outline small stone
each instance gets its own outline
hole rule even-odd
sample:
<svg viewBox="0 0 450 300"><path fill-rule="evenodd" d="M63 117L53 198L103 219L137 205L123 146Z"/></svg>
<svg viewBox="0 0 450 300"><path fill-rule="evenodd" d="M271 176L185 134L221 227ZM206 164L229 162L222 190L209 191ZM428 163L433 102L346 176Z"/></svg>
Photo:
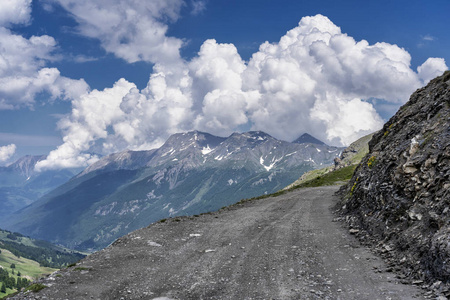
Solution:
<svg viewBox="0 0 450 300"><path fill-rule="evenodd" d="M162 247L162 245L152 241L148 241L147 243L149 246L158 247Z"/></svg>
<svg viewBox="0 0 450 300"><path fill-rule="evenodd" d="M394 248L392 246L386 245L383 247L388 251L392 251Z"/></svg>
<svg viewBox="0 0 450 300"><path fill-rule="evenodd" d="M436 281L436 282L432 284L430 288L434 290L439 290L440 286L442 285L442 281Z"/></svg>

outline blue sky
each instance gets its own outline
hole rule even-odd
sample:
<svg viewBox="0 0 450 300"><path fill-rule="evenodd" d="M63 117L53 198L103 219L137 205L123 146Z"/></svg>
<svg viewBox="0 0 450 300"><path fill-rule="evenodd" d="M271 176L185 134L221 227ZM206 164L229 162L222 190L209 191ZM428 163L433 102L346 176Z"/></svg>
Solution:
<svg viewBox="0 0 450 300"><path fill-rule="evenodd" d="M379 128L407 99L410 93L447 68L450 60L450 38L448 34L450 5L448 0L424 1L344 1L245 0L150 0L146 1L102 0L9 0L0 5L0 58L0 111L0 164L6 164L25 154L52 154L42 168L80 167L93 162L101 155L126 149L147 149L158 146L173 132L197 129L225 136L234 131L254 129L263 130L280 139L291 140L306 131L331 144L344 145L356 138Z"/></svg>

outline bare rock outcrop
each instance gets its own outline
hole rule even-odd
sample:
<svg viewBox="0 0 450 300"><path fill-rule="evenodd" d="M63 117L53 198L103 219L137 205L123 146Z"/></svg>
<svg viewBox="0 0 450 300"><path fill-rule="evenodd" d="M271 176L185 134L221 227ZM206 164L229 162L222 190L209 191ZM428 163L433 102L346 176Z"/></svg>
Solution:
<svg viewBox="0 0 450 300"><path fill-rule="evenodd" d="M441 76L431 81L427 86L416 91L405 105L385 124L383 129L375 134L369 145L369 153L363 159L348 184L340 190L342 200L338 207L341 213L345 214L350 227L357 231L362 240L370 241L376 249L391 261L393 268L403 272L406 279L422 282L435 289L439 289L446 296L450 295L447 288L450 280L450 70Z"/></svg>

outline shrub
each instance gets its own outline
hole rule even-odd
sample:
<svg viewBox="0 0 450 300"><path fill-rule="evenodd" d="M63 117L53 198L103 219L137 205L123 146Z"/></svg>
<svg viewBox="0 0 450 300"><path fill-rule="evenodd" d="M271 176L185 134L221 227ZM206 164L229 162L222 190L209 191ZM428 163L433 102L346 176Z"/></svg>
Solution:
<svg viewBox="0 0 450 300"><path fill-rule="evenodd" d="M376 162L376 158L377 157L373 156L371 157L370 157L367 163L368 167L371 169L375 166Z"/></svg>
<svg viewBox="0 0 450 300"><path fill-rule="evenodd" d="M30 291L36 293L47 287L47 286L44 285L39 283L34 283L36 284L33 284L28 287L27 287L25 291Z"/></svg>

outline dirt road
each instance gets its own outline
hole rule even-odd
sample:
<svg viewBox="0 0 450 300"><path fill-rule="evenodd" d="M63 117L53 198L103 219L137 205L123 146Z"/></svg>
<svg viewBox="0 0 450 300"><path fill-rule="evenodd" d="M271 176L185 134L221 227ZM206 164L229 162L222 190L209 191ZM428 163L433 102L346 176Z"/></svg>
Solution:
<svg viewBox="0 0 450 300"><path fill-rule="evenodd" d="M173 219L137 231L116 241L113 245L84 259L79 265L59 272L42 281L48 287L26 298L33 299L37 296L41 299L344 299L423 299L418 288L402 284L395 278L395 274L387 272L382 261L365 248L338 223L334 221L330 208L337 200L334 195L336 186L298 190L278 197L248 202L214 213L196 217ZM19 295L17 299L25 299Z"/></svg>

